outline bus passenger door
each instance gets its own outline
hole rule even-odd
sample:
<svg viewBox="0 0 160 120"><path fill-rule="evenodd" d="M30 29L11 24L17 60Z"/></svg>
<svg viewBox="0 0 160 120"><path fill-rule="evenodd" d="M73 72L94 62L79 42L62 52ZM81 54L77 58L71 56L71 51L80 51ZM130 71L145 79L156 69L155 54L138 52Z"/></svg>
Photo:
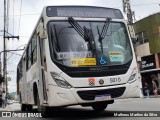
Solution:
<svg viewBox="0 0 160 120"><path fill-rule="evenodd" d="M42 39L38 38L39 42L39 46L40 50L39 48L40 52L39 50L40 56L39 55L40 59L39 64L40 68L39 71L40 75L39 73L40 77L39 75L40 80L40 84L41 88L40 86L41 89L39 93L41 92L42 94L39 96L43 99L43 103L46 103L48 99L47 95L47 91L46 87L47 83L47 76L46 78L47 74L46 76L47 72L47 66L46 57L45 44L45 40L40 40Z"/></svg>

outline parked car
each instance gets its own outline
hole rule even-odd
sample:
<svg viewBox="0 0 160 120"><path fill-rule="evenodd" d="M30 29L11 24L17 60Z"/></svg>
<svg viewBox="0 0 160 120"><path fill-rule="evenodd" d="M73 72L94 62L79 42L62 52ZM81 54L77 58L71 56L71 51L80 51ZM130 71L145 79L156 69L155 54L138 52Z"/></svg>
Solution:
<svg viewBox="0 0 160 120"><path fill-rule="evenodd" d="M11 100L7 100L7 104L10 105L8 104L13 104L13 101Z"/></svg>
<svg viewBox="0 0 160 120"><path fill-rule="evenodd" d="M19 101L15 100L14 103L19 103Z"/></svg>

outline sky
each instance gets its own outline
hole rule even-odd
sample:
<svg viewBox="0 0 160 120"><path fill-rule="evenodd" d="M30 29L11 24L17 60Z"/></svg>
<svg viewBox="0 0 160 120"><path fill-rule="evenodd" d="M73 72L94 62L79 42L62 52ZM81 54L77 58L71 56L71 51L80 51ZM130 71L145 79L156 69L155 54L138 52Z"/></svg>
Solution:
<svg viewBox="0 0 160 120"><path fill-rule="evenodd" d="M15 49L22 49L27 43L37 21L39 17L43 7L49 5L80 5L99 6L104 7L117 8L121 10L123 13L122 0L9 0L9 15L8 19L9 23L8 30L9 33L15 36L20 36L19 40L15 39L11 39L7 41L7 48L8 50ZM131 6L132 11L135 11L135 15L137 21L152 14L156 13L160 11L160 0L130 0ZM7 61L7 68L8 72L7 76L11 77L11 81L8 82L9 93L10 92L16 91L16 70L17 64L21 56L17 55L12 55L12 57L10 52L7 56L8 60ZM0 0L0 31L4 29L3 24L4 17L3 16L3 8L4 10L3 4L4 0ZM3 32L0 32L0 51L4 50L3 49ZM22 54L22 51L18 51L20 52L15 52L18 54ZM124 14L124 15L126 19L126 15Z"/></svg>

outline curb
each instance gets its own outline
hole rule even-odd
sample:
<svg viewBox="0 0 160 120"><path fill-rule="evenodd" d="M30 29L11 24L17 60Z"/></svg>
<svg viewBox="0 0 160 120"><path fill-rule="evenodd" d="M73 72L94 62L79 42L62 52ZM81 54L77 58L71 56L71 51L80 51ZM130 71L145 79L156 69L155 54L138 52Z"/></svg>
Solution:
<svg viewBox="0 0 160 120"><path fill-rule="evenodd" d="M145 96L137 98L132 98L120 99L116 99L115 102L131 102L142 99L151 98L160 98L160 94L159 96L152 95L154 96L148 96L150 97Z"/></svg>
<svg viewBox="0 0 160 120"><path fill-rule="evenodd" d="M143 96L143 98L160 98L160 95L151 95L149 96Z"/></svg>

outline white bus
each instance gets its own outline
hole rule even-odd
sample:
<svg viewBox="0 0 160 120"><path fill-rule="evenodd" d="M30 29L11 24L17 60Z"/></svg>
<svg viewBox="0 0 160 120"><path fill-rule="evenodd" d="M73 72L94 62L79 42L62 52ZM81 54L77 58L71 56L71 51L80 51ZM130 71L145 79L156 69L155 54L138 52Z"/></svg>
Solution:
<svg viewBox="0 0 160 120"><path fill-rule="evenodd" d="M116 9L90 6L46 6L43 10L39 20L34 30L26 48L21 58L17 68L17 92L20 97L21 107L21 111L32 110L32 106L37 105L39 111L45 115L46 111L50 108L74 105L91 106L94 110L101 111L105 109L108 104L114 103L114 99L122 98L139 97L138 72L136 61L130 33L127 24L120 10Z"/></svg>

